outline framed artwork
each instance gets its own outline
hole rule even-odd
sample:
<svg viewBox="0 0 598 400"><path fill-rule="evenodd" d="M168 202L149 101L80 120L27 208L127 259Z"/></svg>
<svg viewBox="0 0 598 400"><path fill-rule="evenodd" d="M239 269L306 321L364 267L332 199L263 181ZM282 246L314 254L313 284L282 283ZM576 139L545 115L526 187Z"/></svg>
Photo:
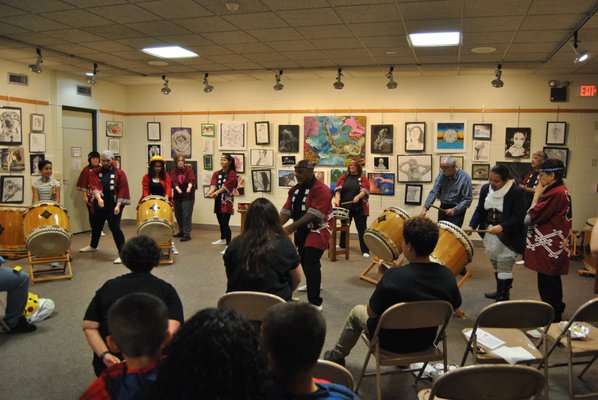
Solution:
<svg viewBox="0 0 598 400"><path fill-rule="evenodd" d="M336 184L338 180L343 174L347 172L347 169L333 168L330 171L330 183L329 187L333 193L336 187Z"/></svg>
<svg viewBox="0 0 598 400"><path fill-rule="evenodd" d="M404 199L405 204L414 205L421 205L422 203L423 185L419 184L406 184L405 191L405 201Z"/></svg>
<svg viewBox="0 0 598 400"><path fill-rule="evenodd" d="M25 157L24 148L20 147L14 147L10 148L5 148L0 150L0 171L5 172L24 171L26 162Z"/></svg>
<svg viewBox="0 0 598 400"><path fill-rule="evenodd" d="M213 156L211 155L204 155L203 158L203 166L204 170L213 170Z"/></svg>
<svg viewBox="0 0 598 400"><path fill-rule="evenodd" d="M259 122L255 122L255 132L256 144L259 145L269 144L270 142L269 123L268 121L261 121Z"/></svg>
<svg viewBox="0 0 598 400"><path fill-rule="evenodd" d="M21 108L0 106L0 145L14 145L22 143L22 113Z"/></svg>
<svg viewBox="0 0 598 400"><path fill-rule="evenodd" d="M204 198L208 198L208 194L211 186L209 185L204 185L202 186L203 192L203 196Z"/></svg>
<svg viewBox="0 0 598 400"><path fill-rule="evenodd" d="M405 122L405 152L421 152L425 151L425 144L426 122Z"/></svg>
<svg viewBox="0 0 598 400"><path fill-rule="evenodd" d="M30 128L31 132L34 132L39 133L44 132L45 122L45 115L43 114L32 114L34 113L30 114Z"/></svg>
<svg viewBox="0 0 598 400"><path fill-rule="evenodd" d="M233 195L236 196L243 196L245 193L245 175L239 174L241 175L237 175L237 186L233 191Z"/></svg>
<svg viewBox="0 0 598 400"><path fill-rule="evenodd" d="M108 148L112 153L116 155L120 154L120 139L116 138L109 138L108 141Z"/></svg>
<svg viewBox="0 0 598 400"><path fill-rule="evenodd" d="M455 158L457 168L462 169L463 169L464 163L464 158L463 156L449 155L441 155L443 156L439 156L438 162L439 167L442 163L442 158L445 157L452 157L454 160Z"/></svg>
<svg viewBox="0 0 598 400"><path fill-rule="evenodd" d="M147 146L148 162L154 156L161 156L162 154L161 147L163 146L160 144L148 144Z"/></svg>
<svg viewBox="0 0 598 400"><path fill-rule="evenodd" d="M295 153L299 152L299 125L279 125L278 130L278 146L279 152L286 153Z"/></svg>
<svg viewBox="0 0 598 400"><path fill-rule="evenodd" d="M245 150L247 145L246 122L230 121L219 122L220 137L219 138L219 149L238 150Z"/></svg>
<svg viewBox="0 0 598 400"><path fill-rule="evenodd" d="M161 139L161 123L159 122L147 122L147 140L150 141L160 141Z"/></svg>
<svg viewBox="0 0 598 400"><path fill-rule="evenodd" d="M213 154L214 152L214 139L204 139L203 142L203 153L206 154Z"/></svg>
<svg viewBox="0 0 598 400"><path fill-rule="evenodd" d="M531 128L506 128L505 143L505 158L530 158Z"/></svg>
<svg viewBox="0 0 598 400"><path fill-rule="evenodd" d="M74 146L72 147L71 148L71 157L76 158L78 158L82 156L82 147Z"/></svg>
<svg viewBox="0 0 598 400"><path fill-rule="evenodd" d="M348 165L349 160L355 160L360 163L365 159L366 125L366 116L305 116L304 121L305 140L304 143L304 158L308 160L314 161L321 166L343 166Z"/></svg>
<svg viewBox="0 0 598 400"><path fill-rule="evenodd" d="M473 124L473 139L476 140L481 140L490 141L492 137L492 124L481 123L479 124Z"/></svg>
<svg viewBox="0 0 598 400"><path fill-rule="evenodd" d="M122 162L121 157L120 155L116 155L115 157L114 155L114 161L116 165L114 165L118 168L122 168Z"/></svg>
<svg viewBox="0 0 598 400"><path fill-rule="evenodd" d="M207 123L202 123L200 126L201 136L212 137L214 137L216 129L215 124Z"/></svg>
<svg viewBox="0 0 598 400"><path fill-rule="evenodd" d="M123 122L113 121L106 121L106 136L113 137L122 137L123 135Z"/></svg>
<svg viewBox="0 0 598 400"><path fill-rule="evenodd" d="M371 154L392 154L393 152L394 138L393 140L394 130L394 125L371 125Z"/></svg>
<svg viewBox="0 0 598 400"><path fill-rule="evenodd" d="M45 160L45 155L43 154L31 154L29 155L30 159L30 167L31 175L34 176L39 176L41 175L41 171L39 170L39 166L38 166L40 162Z"/></svg>
<svg viewBox="0 0 598 400"><path fill-rule="evenodd" d="M544 147L543 150L547 154L549 159L558 159L562 161L565 167L565 171L563 176L566 177L568 166L569 150L568 148L554 147Z"/></svg>
<svg viewBox="0 0 598 400"><path fill-rule="evenodd" d="M197 161L193 160L185 160L185 165L191 167L196 178L195 184L194 185L194 189L198 190L198 166ZM176 166L175 162L171 160L167 160L166 163L166 170L169 174L172 169L176 168ZM209 179L207 184L209 185L211 180L211 172L203 172L209 175Z"/></svg>
<svg viewBox="0 0 598 400"><path fill-rule="evenodd" d="M2 203L23 203L24 197L24 176L2 176L0 179L0 190L1 188L0 198Z"/></svg>
<svg viewBox="0 0 598 400"><path fill-rule="evenodd" d="M29 153L44 153L46 150L46 135L43 133L30 133L29 138Z"/></svg>
<svg viewBox="0 0 598 400"><path fill-rule="evenodd" d="M321 170L314 170L314 175L316 178L317 179L326 184L327 184L327 170L323 170L319 169Z"/></svg>
<svg viewBox="0 0 598 400"><path fill-rule="evenodd" d="M207 185L209 186L211 184L212 172L208 171L203 171L201 177L202 185Z"/></svg>
<svg viewBox="0 0 598 400"><path fill-rule="evenodd" d="M269 167L274 167L274 151L267 149L250 149L250 166Z"/></svg>
<svg viewBox="0 0 598 400"><path fill-rule="evenodd" d="M271 192L271 170L267 169L260 169L251 171L252 175L252 180L253 192Z"/></svg>
<svg viewBox="0 0 598 400"><path fill-rule="evenodd" d="M483 185L483 183L472 183L472 196L475 198L479 198L481 190L481 188Z"/></svg>
<svg viewBox="0 0 598 400"><path fill-rule="evenodd" d="M389 157L374 157L374 169L377 170L388 170L389 168Z"/></svg>
<svg viewBox="0 0 598 400"><path fill-rule="evenodd" d="M514 179L517 184L522 183L527 174L533 171L530 162L513 162L499 161L495 164L499 165L503 165L507 167L509 171L510 177Z"/></svg>
<svg viewBox="0 0 598 400"><path fill-rule="evenodd" d="M399 155L397 159L397 172L398 182L432 182L432 155L427 154L425 155Z"/></svg>
<svg viewBox="0 0 598 400"><path fill-rule="evenodd" d="M566 145L566 128L567 122L550 121L547 122L546 135L546 145Z"/></svg>
<svg viewBox="0 0 598 400"><path fill-rule="evenodd" d="M239 173L244 173L245 171L245 154L243 153L228 153L234 158L235 162L236 172Z"/></svg>
<svg viewBox="0 0 598 400"><path fill-rule="evenodd" d="M175 128L171 128L171 155L173 158L180 154L185 156L185 158L190 158L192 153L192 129L183 127L177 127Z"/></svg>
<svg viewBox="0 0 598 400"><path fill-rule="evenodd" d="M281 162L283 166L294 166L296 163L296 157L294 156L282 156L281 158Z"/></svg>
<svg viewBox="0 0 598 400"><path fill-rule="evenodd" d="M479 164L481 163L472 163L472 172L471 176L472 180L489 180L490 164L485 163Z"/></svg>
<svg viewBox="0 0 598 400"><path fill-rule="evenodd" d="M294 186L298 183L296 179L294 170L279 170L277 171L278 175L278 183L279 187L284 187L289 188Z"/></svg>
<svg viewBox="0 0 598 400"><path fill-rule="evenodd" d="M435 152L454 153L466 152L465 144L466 136L466 122L459 122L451 121L449 122L436 122L436 130L434 140Z"/></svg>
<svg viewBox="0 0 598 400"><path fill-rule="evenodd" d="M490 157L491 141L483 141L473 140L472 145L472 162L490 162Z"/></svg>
<svg viewBox="0 0 598 400"><path fill-rule="evenodd" d="M370 195L383 195L390 196L394 195L395 187L395 173L368 173L367 175L370 187Z"/></svg>

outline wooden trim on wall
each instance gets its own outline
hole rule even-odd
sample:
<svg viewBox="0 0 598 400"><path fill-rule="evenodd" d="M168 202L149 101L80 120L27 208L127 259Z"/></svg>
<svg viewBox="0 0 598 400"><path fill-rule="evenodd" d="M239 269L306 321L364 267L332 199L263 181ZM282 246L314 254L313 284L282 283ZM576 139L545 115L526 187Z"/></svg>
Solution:
<svg viewBox="0 0 598 400"><path fill-rule="evenodd" d="M37 105L48 106L51 104L47 101L24 98L7 96L3 95L0 95L0 101L16 102L21 103L32 104Z"/></svg>

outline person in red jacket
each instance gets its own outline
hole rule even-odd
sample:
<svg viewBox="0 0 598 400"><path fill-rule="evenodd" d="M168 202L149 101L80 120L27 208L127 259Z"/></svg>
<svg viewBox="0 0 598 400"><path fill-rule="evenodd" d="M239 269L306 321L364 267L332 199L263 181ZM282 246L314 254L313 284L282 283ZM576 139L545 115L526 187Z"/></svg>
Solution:
<svg viewBox="0 0 598 400"><path fill-rule="evenodd" d="M182 242L190 240L190 234L192 227L192 217L195 199L195 190L194 186L196 178L192 168L185 164L185 156L179 153L174 159L176 165L170 172L170 176L173 189L174 212L179 228L179 232L173 237L180 237Z"/></svg>
<svg viewBox="0 0 598 400"><path fill-rule="evenodd" d="M233 191L237 185L237 178L235 160L230 154L224 153L220 159L221 169L213 173L209 190L206 197L215 198L214 208L220 228L220 239L211 243L215 245L224 244L228 246L232 237L232 233L229 224L230 218L234 211L234 198ZM226 248L220 253L224 255Z"/></svg>
<svg viewBox="0 0 598 400"><path fill-rule="evenodd" d="M148 196L153 195L163 196L167 199L170 199L172 195L171 180L170 175L166 173L165 162L161 156L154 156L149 160L148 172L142 179L142 199Z"/></svg>

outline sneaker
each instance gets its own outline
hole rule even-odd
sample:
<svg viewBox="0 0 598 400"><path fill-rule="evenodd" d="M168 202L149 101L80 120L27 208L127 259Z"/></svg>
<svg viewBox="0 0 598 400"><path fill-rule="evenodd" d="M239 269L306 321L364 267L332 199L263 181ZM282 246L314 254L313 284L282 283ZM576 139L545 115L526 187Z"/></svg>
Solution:
<svg viewBox="0 0 598 400"><path fill-rule="evenodd" d="M112 262L115 264L122 264L122 261L120 257L119 257Z"/></svg>
<svg viewBox="0 0 598 400"><path fill-rule="evenodd" d="M79 251L82 252L97 252L98 250L98 249L91 246L87 246L85 247L80 249Z"/></svg>
<svg viewBox="0 0 598 400"><path fill-rule="evenodd" d="M9 334L27 333L35 331L38 328L34 325L29 323L24 316L21 316L18 321L16 325L14 327L10 328Z"/></svg>
<svg viewBox="0 0 598 400"><path fill-rule="evenodd" d="M174 255L178 255L180 254L178 250L175 246L173 242L172 244L172 252Z"/></svg>
<svg viewBox="0 0 598 400"><path fill-rule="evenodd" d="M524 265L525 261L524 263L524 260L518 260L520 261L516 261L515 264L520 265Z"/></svg>
<svg viewBox="0 0 598 400"><path fill-rule="evenodd" d="M106 235L102 230L101 232L101 236L106 236Z"/></svg>
<svg viewBox="0 0 598 400"><path fill-rule="evenodd" d="M311 304L317 311L322 312L323 309L322 305L317 305Z"/></svg>
<svg viewBox="0 0 598 400"><path fill-rule="evenodd" d="M227 246L219 253L222 255L224 255L228 246Z"/></svg>
<svg viewBox="0 0 598 400"><path fill-rule="evenodd" d="M369 253L363 253L363 257L365 258L369 258L370 257Z"/></svg>
<svg viewBox="0 0 598 400"><path fill-rule="evenodd" d="M186 235L188 236L185 236L181 237L180 241L182 242L189 241L191 239L190 236Z"/></svg>
<svg viewBox="0 0 598 400"><path fill-rule="evenodd" d="M306 292L307 290L307 285L302 285L304 286L300 286L297 290L297 291L302 292ZM324 289L323 288L323 285L320 285L320 290Z"/></svg>
<svg viewBox="0 0 598 400"><path fill-rule="evenodd" d="M180 232L177 233L172 236L175 238L179 238L183 236L184 235Z"/></svg>
<svg viewBox="0 0 598 400"><path fill-rule="evenodd" d="M224 239L221 239L217 240L211 243L213 245L217 245L226 244L226 240Z"/></svg>
<svg viewBox="0 0 598 400"><path fill-rule="evenodd" d="M345 358L340 355L337 351L333 350L329 350L325 351L324 356L323 355L324 360L330 361L338 364L344 367L345 365Z"/></svg>

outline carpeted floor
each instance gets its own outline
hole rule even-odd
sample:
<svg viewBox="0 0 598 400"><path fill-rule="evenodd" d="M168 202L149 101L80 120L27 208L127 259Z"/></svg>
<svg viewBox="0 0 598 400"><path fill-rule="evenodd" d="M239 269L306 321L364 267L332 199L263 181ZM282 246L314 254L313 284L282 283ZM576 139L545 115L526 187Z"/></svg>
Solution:
<svg viewBox="0 0 598 400"><path fill-rule="evenodd" d="M39 323L37 332L21 335L0 335L0 399L75 399L94 378L91 362L91 351L86 342L80 327L85 310L94 293L106 280L127 272L124 266L111 263L117 256L111 235L106 228L107 236L102 237L98 253L79 253L78 249L89 244L89 233L75 235L72 242L74 279L41 283L32 286L31 291L42 297L52 298L56 304L56 312L51 318ZM215 230L195 230L189 242L175 242L181 254L176 256L174 265L157 267L154 274L173 284L182 299L186 318L203 308L215 306L219 297L225 292L226 280L220 251L223 247L209 244L219 236ZM323 257L323 314L327 320L328 332L324 350L332 347L338 337L347 314L354 305L367 302L375 286L357 278L372 259L365 259L353 248L350 260L329 261ZM487 257L481 248L476 248L475 260L467 267L474 275L462 288L464 320L453 316L449 326L449 363L459 363L465 346L460 332L463 328L471 326L479 311L491 302L483 298L483 292L493 289L494 279ZM582 262L576 261L571 264L570 274L563 279L566 307L564 318L569 317L577 307L593 297L593 280L578 276L577 271ZM431 386L430 379L413 386L414 377L408 373L383 377L383 399L416 399L417 390ZM516 266L514 270L515 280L511 295L513 299L538 299L535 274L522 266ZM550 369L550 398L555 399L567 398L566 368ZM347 359L347 366L355 376L359 373L365 356L365 345L359 343ZM598 367L594 366L586 375L584 381L576 380L576 390L583 392L598 390ZM375 399L374 378L366 378L360 391L363 399ZM26 259L7 261L6 266L27 265ZM135 234L133 225L126 225L124 234L130 238ZM562 353L558 350L551 362L564 360ZM306 301L304 293L298 293L299 300Z"/></svg>

